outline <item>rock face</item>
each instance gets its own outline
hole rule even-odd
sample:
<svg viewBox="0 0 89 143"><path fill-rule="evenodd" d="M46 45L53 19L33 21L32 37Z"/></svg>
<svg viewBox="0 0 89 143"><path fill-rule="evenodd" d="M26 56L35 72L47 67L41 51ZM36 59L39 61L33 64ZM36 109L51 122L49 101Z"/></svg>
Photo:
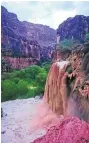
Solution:
<svg viewBox="0 0 89 143"><path fill-rule="evenodd" d="M55 63L52 65L47 78L46 83L44 95L44 101L46 101L51 109L52 109L53 113L56 113L57 117L60 115L64 115L64 120L61 121L63 122L58 121L58 125L52 125L52 127L48 129L46 135L37 139L32 142L35 143L66 143L67 139L68 141L68 143L77 143L83 143L83 141L88 142L89 142L89 47L86 48L84 47L79 46L71 52L70 59L71 66L72 72L68 74L65 73L65 66L62 70L62 72L60 72L60 68ZM45 123L47 122L49 118L46 118ZM52 117L51 115L51 121L48 123L52 123ZM59 66L61 63L62 62L59 62ZM47 128L48 128L48 124L47 123ZM43 113L43 111L40 112ZM41 122L42 121L38 122L41 123ZM71 133L72 131L72 135ZM76 135L77 133L77 137Z"/></svg>
<svg viewBox="0 0 89 143"><path fill-rule="evenodd" d="M28 67L30 65L34 65L38 63L40 61L38 60L37 62L36 58L34 61L32 58L26 58L22 57L22 58L17 57L19 58L6 56L5 55L4 60L7 61L9 63L11 63L11 69L22 69ZM7 70L7 72L11 72L9 71Z"/></svg>
<svg viewBox="0 0 89 143"><path fill-rule="evenodd" d="M48 26L40 24L34 24L29 22L23 21L23 23L25 26L27 30L27 38L30 39L28 38L32 39L37 40L41 46L51 46L55 44L56 40L56 31Z"/></svg>
<svg viewBox="0 0 89 143"><path fill-rule="evenodd" d="M39 24L34 24L29 22L23 21L24 22L19 21L16 14L8 12L7 9L2 6L1 9L1 50L2 56L5 62L7 61L12 68L19 69L26 67L33 64L39 64L40 62L44 62L50 60L55 56L57 59L61 59L60 54L61 53L53 53L55 47L56 41L56 31L48 26L43 25ZM57 33L59 36L58 42L60 38L60 40L67 39L72 39L76 40L76 39L83 42L84 40L84 36L88 31L89 33L89 16L86 16L78 15L73 18L69 18L61 24L59 26L57 30ZM55 58L53 59L54 61L55 59Z"/></svg>
<svg viewBox="0 0 89 143"><path fill-rule="evenodd" d="M59 26L57 30L57 34L60 35L60 40L69 39L76 39L82 41L84 40L84 36L88 31L89 33L89 16L77 15L75 17L71 18L69 18L61 24Z"/></svg>
<svg viewBox="0 0 89 143"><path fill-rule="evenodd" d="M48 26L39 24L34 24L29 22L23 21L24 22L19 21L16 14L8 12L7 9L2 6L1 8L2 16L2 34L4 31L4 34L6 30L8 34L9 31L9 35L7 35L13 38L15 37L15 35L16 33L16 36L20 36L24 37L28 40L31 40L38 41L41 46L49 46L53 44L55 44L56 36L56 31Z"/></svg>
<svg viewBox="0 0 89 143"><path fill-rule="evenodd" d="M41 56L43 60L50 59L51 52L53 48L49 45L55 44L56 36L56 31L53 29L47 26L45 26L38 24L33 24L25 21L23 22L19 21L16 14L8 12L7 9L2 6L1 9L1 40L2 54L5 58L6 60L6 56L11 57L13 61L13 57L15 57L16 59L16 63L19 63L16 57L20 57L21 60L24 60L21 58L30 58L30 62L32 59L32 65L34 61L34 59L36 63L41 60ZM29 64L28 60L25 65L31 65L31 61ZM20 69L22 67L21 65ZM27 66L22 66L25 67ZM9 61L11 61L10 59ZM21 64L20 62L19 64ZM18 68L18 65L17 66Z"/></svg>

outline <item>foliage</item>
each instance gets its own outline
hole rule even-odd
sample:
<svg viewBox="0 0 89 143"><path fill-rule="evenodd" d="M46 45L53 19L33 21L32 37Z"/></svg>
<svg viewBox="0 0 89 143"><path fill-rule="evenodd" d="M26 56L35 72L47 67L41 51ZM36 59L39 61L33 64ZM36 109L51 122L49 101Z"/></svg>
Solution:
<svg viewBox="0 0 89 143"><path fill-rule="evenodd" d="M18 91L17 86L14 82L9 80L6 80L2 82L2 101L11 100L9 99L14 99Z"/></svg>
<svg viewBox="0 0 89 143"><path fill-rule="evenodd" d="M44 92L45 85L39 85L37 88L39 93L41 94L45 93Z"/></svg>
<svg viewBox="0 0 89 143"><path fill-rule="evenodd" d="M18 85L17 83L18 90L18 94L21 95L22 94L23 95L27 93L28 91L28 86L27 88L28 82L23 80L19 80Z"/></svg>
<svg viewBox="0 0 89 143"><path fill-rule="evenodd" d="M41 71L42 70L41 67L37 66L38 65L34 65L32 66L31 66L25 70L27 75L28 74L30 75L28 76L32 79L35 79L36 77ZM26 76L25 75L25 77L26 77Z"/></svg>
<svg viewBox="0 0 89 143"><path fill-rule="evenodd" d="M70 49L74 46L73 45L80 43L79 41L70 39L66 39L62 41L60 41L60 42L57 46L56 48L59 49L59 48L64 49Z"/></svg>
<svg viewBox="0 0 89 143"><path fill-rule="evenodd" d="M43 94L46 80L48 71L49 71L50 65L50 63L44 63L42 66L42 67L36 65L28 67L28 68L22 70L16 71L14 71L10 73L3 73L2 78L2 101L10 100L18 98L27 98L34 97L38 95Z"/></svg>
<svg viewBox="0 0 89 143"><path fill-rule="evenodd" d="M50 61L49 63L47 62L48 63L43 63L42 66L48 73L51 65Z"/></svg>
<svg viewBox="0 0 89 143"><path fill-rule="evenodd" d="M85 36L85 40L86 42L89 41L89 34L88 32Z"/></svg>
<svg viewBox="0 0 89 143"><path fill-rule="evenodd" d="M23 78L25 77L25 70L21 70L17 72L17 77L22 79Z"/></svg>
<svg viewBox="0 0 89 143"><path fill-rule="evenodd" d="M17 77L16 77L14 78L12 78L11 81L15 82L16 85L19 81L21 79Z"/></svg>
<svg viewBox="0 0 89 143"><path fill-rule="evenodd" d="M2 76L2 80L8 79L12 79L16 77L17 77L17 75L18 71L14 71L10 73L3 73Z"/></svg>
<svg viewBox="0 0 89 143"><path fill-rule="evenodd" d="M38 87L32 87L34 88L31 87L28 92L26 96L29 97L34 97L40 94L40 90L39 92Z"/></svg>
<svg viewBox="0 0 89 143"><path fill-rule="evenodd" d="M36 78L37 83L41 84L39 85L44 85L46 81L47 75L47 73L45 72L43 73L39 73Z"/></svg>

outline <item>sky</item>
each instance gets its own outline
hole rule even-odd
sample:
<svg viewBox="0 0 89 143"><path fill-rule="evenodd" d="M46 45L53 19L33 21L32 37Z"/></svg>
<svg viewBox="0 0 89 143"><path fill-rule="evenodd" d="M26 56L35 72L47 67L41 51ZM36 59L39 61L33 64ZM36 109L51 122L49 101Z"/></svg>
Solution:
<svg viewBox="0 0 89 143"><path fill-rule="evenodd" d="M50 26L52 28L57 29L59 25L60 24L65 20L70 17L74 17L76 15L82 15L89 16L89 1L42 1L44 2L38 1L12 1L14 2L9 1L5 1L1 3L3 4L2 5L7 8L8 11L11 12L15 13L20 21L26 21L38 24L41 24Z"/></svg>

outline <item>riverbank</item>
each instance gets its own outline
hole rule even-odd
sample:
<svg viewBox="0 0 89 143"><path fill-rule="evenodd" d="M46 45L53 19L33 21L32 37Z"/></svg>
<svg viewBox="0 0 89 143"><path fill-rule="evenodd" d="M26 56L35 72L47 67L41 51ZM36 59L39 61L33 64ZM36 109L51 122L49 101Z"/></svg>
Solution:
<svg viewBox="0 0 89 143"><path fill-rule="evenodd" d="M2 126L1 124L1 131L2 133L1 138L1 142L4 143L30 143L35 139L41 136L47 132L43 130L38 130L35 132L31 134L30 133L30 122L33 116L36 112L36 110L35 106L41 102L43 100L36 98L30 98L28 99L19 99L11 101L3 102L1 105L4 113L8 115L3 117L2 116L1 122Z"/></svg>

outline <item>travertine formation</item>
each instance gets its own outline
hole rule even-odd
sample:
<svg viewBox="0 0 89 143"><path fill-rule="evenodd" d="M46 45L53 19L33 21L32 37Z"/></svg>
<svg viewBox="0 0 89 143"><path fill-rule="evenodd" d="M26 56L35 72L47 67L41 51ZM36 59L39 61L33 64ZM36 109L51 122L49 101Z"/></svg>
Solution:
<svg viewBox="0 0 89 143"><path fill-rule="evenodd" d="M64 84L63 81L63 76L68 76L66 75L65 74L65 70L66 66L64 67L62 71L60 70L62 69L61 66L62 64L62 66L67 64L69 63L65 61L63 64L63 62L59 63L55 63L52 65L48 75L48 77L46 81L45 91L44 96L44 100L46 100L46 101L51 109L52 109L52 111L58 115L64 115L65 105L63 104L66 104L65 101L63 103L63 98L66 98L62 96L65 94L66 87L65 89L66 85L62 85Z"/></svg>
<svg viewBox="0 0 89 143"><path fill-rule="evenodd" d="M72 117L70 117L65 119L64 119L62 123L58 125L53 127L49 130L48 130L47 134L42 137L39 138L32 142L35 143L88 143L89 141L89 125L86 123L82 121L75 117L76 118Z"/></svg>
<svg viewBox="0 0 89 143"><path fill-rule="evenodd" d="M53 52L51 47L45 50L45 48L41 49L41 48L37 41L30 41L27 37L24 40L23 34L26 36L26 34L31 36L27 28L29 25L29 23L25 22L22 23L20 28L19 24L19 20L17 25L13 25L14 23L17 18L17 16L9 12L8 17L9 18L13 17L11 18L15 21L13 22L11 23L12 29L8 27L11 21L8 21L9 23L7 23L5 17L3 21L2 22L2 28L3 26L2 33L2 56L7 62L12 64L12 68L20 69L28 66L33 64L37 64L37 62L41 60L46 61L43 59L49 59L53 58L53 63L48 74L47 80L46 82L44 95L43 100L43 104L39 105L41 109L37 115L38 118L38 115L40 120L36 120L37 122L36 127L42 126L47 125L44 127L48 128L50 123L52 127L54 125L56 126L52 128L51 128L45 136L33 142L36 143L57 143L61 142L66 143L66 139L67 140L71 143L83 143L83 141L89 142L89 125L88 125L84 122L83 122L76 118L69 118L65 119L61 118L62 114L64 118L67 116L72 116L70 111L71 109L75 110L75 108L74 104L69 104L70 98L74 100L78 111L80 112L79 118L84 120L89 123L89 103L88 105L89 99L89 44L87 48L86 48L80 45L78 45L71 50L73 51L67 50L67 51L60 49ZM89 32L89 17L79 16L74 17L76 18L70 18L65 22L59 26L58 31L57 31L60 36L61 40L65 38L75 39L76 37L81 41L85 40L84 39L84 35L88 32ZM62 68L61 69L60 64L57 63L61 61L65 61L67 60L70 65L66 65ZM80 22L81 20L84 25L84 29L82 24L79 28L73 23L76 23L76 19L78 24L79 20ZM3 15L2 16L8 13L4 7ZM11 46L11 48L5 51L6 45L7 47ZM70 66L71 70L70 71L72 72L69 72L68 66ZM14 52L15 57L11 57L12 54L13 56L13 50ZM70 135L70 130L74 134ZM45 36L42 39L47 40ZM77 130L79 126L79 134ZM71 26L74 31L71 31ZM34 38L33 34L31 38ZM4 57L4 51L6 55ZM49 139L51 135L52 139ZM80 32L77 33L76 30ZM61 123L62 119L64 121ZM67 24L67 27L64 25ZM14 32L17 30L17 33ZM38 35L36 35L37 37L38 39ZM7 56L8 54L9 52L9 56ZM80 128L83 127L83 129ZM66 30L67 32L64 31Z"/></svg>
<svg viewBox="0 0 89 143"><path fill-rule="evenodd" d="M89 142L89 125L86 123L76 118L61 118L60 114L62 114L66 117L66 109L68 102L68 98L71 94L70 93L68 97L67 91L68 88L66 83L66 79L67 75L70 78L75 77L74 83L73 84L71 89L76 91L76 89L78 91L78 95L77 92L73 95L74 98L76 103L78 102L80 103L76 106L77 110L78 110L82 111L82 115L84 115L84 117L80 117L87 121L85 122L89 122L89 103L88 105L89 99L89 78L88 74L86 75L85 73L89 73L88 63L89 63L88 57L89 51L87 48L87 52L83 52L84 53L83 55L81 50L81 52L79 52L79 58L77 51L75 51L71 54L69 63L70 62L72 68L72 72L73 73L69 74L64 71L66 70L67 66L65 66L61 68L59 63L55 63L53 64L50 69L46 83L44 97L42 102L46 103L44 104L46 105L39 103L41 110L40 109L36 116L40 118L40 120L35 120L38 122L37 127L39 127L39 123L43 128L45 123L45 125L46 129L50 129L49 130L46 135L34 141L34 143L57 143L62 142L66 143L66 139L70 142L77 143ZM21 121L20 123L21 129L17 126L18 124L16 123L16 126L12 126L13 122L12 123L12 124L8 126L11 127L8 131L6 126L4 129L6 129L8 134L10 134L10 136L7 135L8 142L13 142L15 141L17 143L17 140L22 143L22 140L24 143L24 141L28 143L32 142L34 140L30 140L32 135L30 131L31 127L30 125L32 125L29 119L28 118L30 118L30 112L26 110L24 113L24 118L21 119L21 112L23 113L22 108L20 113L20 115L19 113L20 118L16 115L15 117L17 122L18 122ZM7 116L5 121L8 121L9 117L8 113L7 111ZM3 142L5 142L4 138L6 133L2 135L3 139ZM13 127L13 134L11 134L11 129ZM25 107L28 103L24 101ZM28 117L27 120L29 121L25 120L25 117ZM75 81L79 79L82 82L78 81ZM25 124L24 125L22 121L23 119ZM68 109L71 109L73 105L72 103L72 106ZM76 67L75 65L75 61L77 65ZM24 127L25 129L25 135L24 132ZM80 62L82 63L80 67ZM76 56L76 61L75 58L75 54ZM65 62L62 64L65 65ZM72 84L71 80L70 85ZM22 125L24 126L22 128L21 124ZM30 130L28 132L27 128L28 129ZM81 56L83 56L82 58L81 60ZM71 60L71 58L73 59L75 60ZM79 74L78 72L77 70L79 70ZM13 137L11 140L11 136ZM30 108L33 109L33 107ZM36 106L35 107L37 110ZM51 126L52 128L49 127Z"/></svg>
<svg viewBox="0 0 89 143"><path fill-rule="evenodd" d="M63 69L59 69L59 67L54 63L51 68L49 72L48 77L46 83L45 91L44 96L44 101L46 101L51 109L52 109L53 113L60 117L59 115L64 115L64 120L61 122L57 123L57 125L53 124L53 127L49 129L46 135L35 140L33 143L66 143L67 141L70 143L77 143L89 142L89 124L86 123L89 123L89 73L89 57L88 59L89 53L89 49L88 47L87 52L82 52L86 49L81 49L80 47L80 49L72 51L71 55L70 56L70 63L72 70L71 74L67 73L66 72L66 65ZM69 83L65 82L68 80L67 77L68 77L70 81ZM78 119L79 118L83 120L87 122L84 122ZM74 81L70 79L74 78ZM67 118L66 117L66 116L71 116ZM70 88L69 90L69 86L70 84ZM85 66L86 63L86 68ZM87 76L86 74L87 71Z"/></svg>

